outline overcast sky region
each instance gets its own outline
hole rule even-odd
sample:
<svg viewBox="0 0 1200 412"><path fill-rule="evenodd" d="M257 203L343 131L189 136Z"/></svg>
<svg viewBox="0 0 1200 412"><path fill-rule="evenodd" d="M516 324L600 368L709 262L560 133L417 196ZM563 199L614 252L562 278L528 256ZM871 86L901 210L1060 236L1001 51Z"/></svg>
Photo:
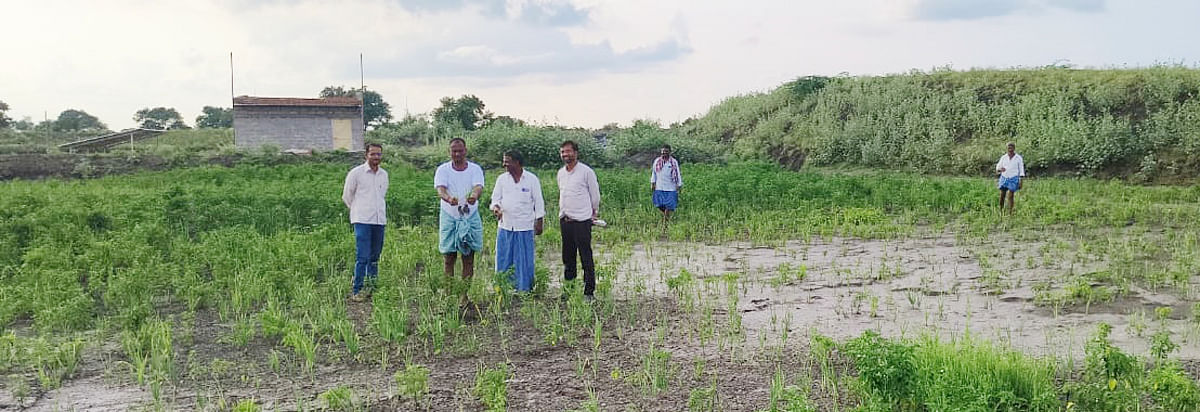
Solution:
<svg viewBox="0 0 1200 412"><path fill-rule="evenodd" d="M480 97L491 111L540 124L593 127L615 122L626 126L636 119L655 119L667 124L699 115L729 96L770 90L784 82L805 75L877 75L950 66L954 69L1032 67L1060 64L1096 68L1143 67L1158 64L1200 66L1200 1L1192 0L574 0L200 0L178 1L122 0L84 1L6 0L0 19L0 100L10 105L9 118L39 121L68 109L86 110L115 130L136 126L132 115L142 107L176 107L191 125L203 106L230 107L230 52L233 56L234 95L314 98L325 85L359 86L361 52L366 87L381 93L397 117L430 112L442 97L472 94Z"/></svg>

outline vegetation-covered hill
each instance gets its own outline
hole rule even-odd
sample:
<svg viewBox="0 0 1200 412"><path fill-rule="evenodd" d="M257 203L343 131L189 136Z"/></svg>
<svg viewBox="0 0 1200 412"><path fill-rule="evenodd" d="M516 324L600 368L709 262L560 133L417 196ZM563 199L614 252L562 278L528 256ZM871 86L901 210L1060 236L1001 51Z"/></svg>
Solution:
<svg viewBox="0 0 1200 412"><path fill-rule="evenodd" d="M1032 171L1074 171L1089 175L1130 177L1140 179L1195 176L1200 157L1200 70L1177 67L1158 67L1126 70L1081 70L1062 68L918 72L878 77L802 77L767 93L733 97L713 107L705 116L685 122L674 130L682 137L729 144L738 158L772 158L790 166L846 164L953 174L975 174L989 170L1007 142L1014 141Z"/></svg>

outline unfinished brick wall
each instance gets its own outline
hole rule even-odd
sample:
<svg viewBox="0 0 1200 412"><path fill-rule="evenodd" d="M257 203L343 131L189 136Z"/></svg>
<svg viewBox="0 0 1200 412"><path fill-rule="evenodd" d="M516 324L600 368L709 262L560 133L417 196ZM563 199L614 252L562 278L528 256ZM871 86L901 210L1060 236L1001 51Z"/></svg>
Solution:
<svg viewBox="0 0 1200 412"><path fill-rule="evenodd" d="M297 107L275 106L234 106L234 119L235 146L240 149L255 149L265 145L276 145L282 150L295 149L334 150L332 119L349 119L351 124L351 151L363 151L363 124L360 109L356 107Z"/></svg>

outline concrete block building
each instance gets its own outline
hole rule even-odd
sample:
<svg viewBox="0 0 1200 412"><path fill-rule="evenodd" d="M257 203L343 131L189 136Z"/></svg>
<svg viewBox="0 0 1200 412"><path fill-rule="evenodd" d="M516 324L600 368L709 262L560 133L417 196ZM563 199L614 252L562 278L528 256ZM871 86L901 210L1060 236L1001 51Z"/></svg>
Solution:
<svg viewBox="0 0 1200 412"><path fill-rule="evenodd" d="M266 145L274 145L283 150L329 150L344 149L350 151L362 151L364 143L364 129L361 99L350 97L311 98L280 98L240 96L233 100L233 124L235 145L240 149L254 149Z"/></svg>

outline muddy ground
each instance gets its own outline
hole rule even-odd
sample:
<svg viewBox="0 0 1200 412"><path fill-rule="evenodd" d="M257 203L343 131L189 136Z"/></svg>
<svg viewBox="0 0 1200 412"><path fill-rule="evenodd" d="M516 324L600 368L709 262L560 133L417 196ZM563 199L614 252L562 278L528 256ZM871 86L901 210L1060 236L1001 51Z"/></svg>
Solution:
<svg viewBox="0 0 1200 412"><path fill-rule="evenodd" d="M208 311L197 314L190 331L176 331L176 381L160 389L160 405L176 410L228 410L241 399L253 399L266 410L314 410L325 405L317 395L340 385L351 387L357 407L368 410L483 410L472 391L479 366L510 365L507 402L510 410L555 411L577 409L594 394L600 410L685 411L694 389L714 387L721 410L759 410L767 408L772 377L777 371L815 386L822 374L806 350L813 333L844 340L873 329L891 337L933 334L944 340L969 335L1035 355L1079 359L1098 322L1113 324L1113 343L1133 354L1147 354L1149 337L1158 325L1153 319L1154 308L1166 306L1176 309L1166 324L1181 347L1175 354L1195 377L1200 359L1200 328L1190 319L1197 283L1188 288L1152 291L1139 288L1112 302L1051 308L1035 304L1036 284L1103 266L1102 260L1068 262L1041 243L1008 250L956 240L952 233L928 237L884 240L829 238L764 245L656 242L604 248L597 261L615 270L613 300L598 304L640 308L627 328L605 327L599 350L593 350L590 331L581 332L575 345L547 343L541 331L519 316L512 316L504 339L477 318L469 329L480 338L477 347L434 354L412 347L398 348L370 339L357 357L323 344L314 374L307 374L291 351L259 336L244 347L227 343L230 327ZM110 343L87 350L78 372L58 389L17 402L7 390L0 391L0 410L129 410L153 406L154 393L132 381L118 343ZM405 399L396 393L393 376L407 358L430 369L430 394L421 402ZM652 345L671 354L668 389L655 393L630 378L643 368L644 356ZM696 340L697 306L711 308L716 329L728 330L732 309L739 313L744 333L725 342ZM360 333L367 333L371 305L347 303ZM678 281L684 269L695 279L688 300L667 285ZM837 402L828 391L812 391L817 404L828 407ZM538 259L555 273L560 273L556 256L545 254ZM558 281L542 300L557 301ZM275 369L270 358L280 359Z"/></svg>
<svg viewBox="0 0 1200 412"><path fill-rule="evenodd" d="M834 239L809 242L788 242L781 246L756 246L746 243L711 245L660 243L636 246L625 260L621 272L650 274L662 280L684 269L702 278L744 272L750 279L738 301L749 334L769 333L770 318L790 317L794 330L812 330L839 340L858 336L865 330L878 330L885 336L917 337L928 332L947 339L968 334L1037 355L1082 359L1085 340L1093 336L1098 322L1113 325L1112 343L1133 354L1147 354L1149 335L1159 327L1153 312L1160 307L1172 307L1172 314L1166 323L1181 346L1175 355L1184 360L1200 360L1200 326L1192 318L1192 306L1200 289L1200 278L1194 277L1186 290L1168 287L1153 291L1133 285L1128 293L1111 301L1055 307L1035 303L1039 283L1059 286L1070 273L1085 273L1102 269L1104 261L1073 262L1075 256L1055 254L1051 245L1000 239L996 243L1016 246L1005 250L987 245L960 245L951 234L935 237L886 240ZM656 292L666 294L665 282L649 282ZM805 278L796 279L802 265Z"/></svg>

